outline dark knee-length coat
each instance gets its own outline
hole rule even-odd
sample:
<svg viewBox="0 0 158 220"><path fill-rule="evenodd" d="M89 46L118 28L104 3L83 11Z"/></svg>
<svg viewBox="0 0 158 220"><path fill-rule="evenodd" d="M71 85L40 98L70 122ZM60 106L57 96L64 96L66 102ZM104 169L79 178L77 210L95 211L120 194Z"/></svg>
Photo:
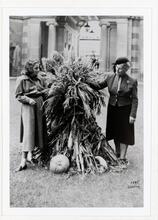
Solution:
<svg viewBox="0 0 158 220"><path fill-rule="evenodd" d="M137 111L138 105L137 84L137 80L125 73L122 77L120 86L118 91L118 84L115 83L115 79L119 76L115 73L110 73L112 74L105 74L105 75L104 79L100 81L94 82L94 80L89 79L88 78L87 83L91 85L92 88L99 90L107 87L110 95L109 100L107 118L107 123L106 136L108 140L115 139L116 139L122 143L133 145L134 143L134 124L130 124L129 122L129 118L130 116L134 118L136 118Z"/></svg>

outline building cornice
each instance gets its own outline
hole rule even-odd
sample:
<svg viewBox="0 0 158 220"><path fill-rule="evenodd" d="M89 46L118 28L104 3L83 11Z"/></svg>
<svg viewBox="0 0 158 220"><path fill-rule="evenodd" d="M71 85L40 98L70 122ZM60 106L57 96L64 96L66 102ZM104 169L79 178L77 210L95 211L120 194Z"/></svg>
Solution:
<svg viewBox="0 0 158 220"><path fill-rule="evenodd" d="M44 20L42 19L49 20L54 18L57 16L10 16L10 19L21 20L34 19L41 19Z"/></svg>

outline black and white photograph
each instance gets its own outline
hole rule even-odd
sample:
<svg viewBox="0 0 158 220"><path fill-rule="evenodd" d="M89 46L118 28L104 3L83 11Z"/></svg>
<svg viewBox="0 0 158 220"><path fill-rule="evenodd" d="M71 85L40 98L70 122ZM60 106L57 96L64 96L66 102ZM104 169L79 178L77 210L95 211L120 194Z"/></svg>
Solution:
<svg viewBox="0 0 158 220"><path fill-rule="evenodd" d="M9 16L10 70L10 207L143 207L143 71L143 16L98 16Z"/></svg>
<svg viewBox="0 0 158 220"><path fill-rule="evenodd" d="M153 216L154 198L153 194L156 190L157 173L156 150L157 137L155 135L157 126L153 126L157 118L155 113L158 100L153 104L153 93L157 91L155 73L152 68L155 57L152 61L153 35L152 10L148 8L102 8L68 8L47 8L25 7L5 8L2 12L2 60L2 101L3 113L2 117L3 127L2 169L3 181L2 188L3 214L7 216L32 216L64 217L68 220L72 215L80 218L97 216L101 218L108 216L117 218L122 217L134 217Z"/></svg>

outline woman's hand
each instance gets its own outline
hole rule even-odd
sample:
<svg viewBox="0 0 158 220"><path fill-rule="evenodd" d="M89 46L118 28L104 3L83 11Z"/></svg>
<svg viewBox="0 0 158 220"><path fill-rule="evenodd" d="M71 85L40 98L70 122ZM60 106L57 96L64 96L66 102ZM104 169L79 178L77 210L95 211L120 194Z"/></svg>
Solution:
<svg viewBox="0 0 158 220"><path fill-rule="evenodd" d="M31 105L35 105L36 103L36 101L30 98L29 103Z"/></svg>
<svg viewBox="0 0 158 220"><path fill-rule="evenodd" d="M130 124L134 124L135 120L135 118L134 118L131 116L130 115L129 122Z"/></svg>
<svg viewBox="0 0 158 220"><path fill-rule="evenodd" d="M45 99L48 97L49 92L49 88L45 89L42 91L42 93Z"/></svg>

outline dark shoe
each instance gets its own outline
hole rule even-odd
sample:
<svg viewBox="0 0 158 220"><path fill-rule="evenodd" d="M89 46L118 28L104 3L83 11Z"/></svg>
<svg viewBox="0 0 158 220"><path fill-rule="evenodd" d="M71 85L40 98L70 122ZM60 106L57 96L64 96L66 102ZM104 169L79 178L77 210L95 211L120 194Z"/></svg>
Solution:
<svg viewBox="0 0 158 220"><path fill-rule="evenodd" d="M126 159L124 159L124 162L127 164L125 165L129 165L129 161Z"/></svg>
<svg viewBox="0 0 158 220"><path fill-rule="evenodd" d="M25 164L24 166L21 165L14 171L17 172L27 169L27 165Z"/></svg>
<svg viewBox="0 0 158 220"><path fill-rule="evenodd" d="M120 159L118 160L119 166L123 169L127 169L128 161L125 159Z"/></svg>

